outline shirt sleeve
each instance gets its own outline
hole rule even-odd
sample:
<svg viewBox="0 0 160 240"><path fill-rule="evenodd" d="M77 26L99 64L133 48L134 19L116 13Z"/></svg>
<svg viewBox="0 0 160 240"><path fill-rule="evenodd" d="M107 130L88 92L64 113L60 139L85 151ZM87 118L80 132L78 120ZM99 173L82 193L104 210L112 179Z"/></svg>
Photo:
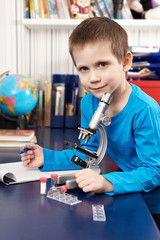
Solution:
<svg viewBox="0 0 160 240"><path fill-rule="evenodd" d="M81 153L77 153L77 151L75 152L75 150L69 150L57 151L44 148L43 147L44 160L44 164L42 168L39 169L42 171L53 171L70 170L77 170L82 168L74 164L71 160L71 159L75 153L79 156L79 157L83 157L81 155Z"/></svg>
<svg viewBox="0 0 160 240"><path fill-rule="evenodd" d="M142 117L137 115L134 120L133 127L133 131L135 142L135 146L138 160L136 168L130 171L118 172L113 172L108 174L102 175L113 184L114 188L114 192L107 194L112 195L127 193L143 191L147 192L160 185L160 121L160 112L154 110L150 107L146 107L141 114L144 116Z"/></svg>

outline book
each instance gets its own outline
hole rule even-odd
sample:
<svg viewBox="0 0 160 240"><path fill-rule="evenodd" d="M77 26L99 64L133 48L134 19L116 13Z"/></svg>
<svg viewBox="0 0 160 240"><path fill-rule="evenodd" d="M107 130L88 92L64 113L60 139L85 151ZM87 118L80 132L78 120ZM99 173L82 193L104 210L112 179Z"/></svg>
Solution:
<svg viewBox="0 0 160 240"><path fill-rule="evenodd" d="M59 175L70 174L77 171L78 170L62 171L56 171L42 172L37 168L29 168L23 167L22 162L13 162L11 163L4 163L0 164L0 181L7 185L14 184L23 183L27 182L36 181L40 180L40 177L46 177L49 179L51 176L51 174L55 173Z"/></svg>
<svg viewBox="0 0 160 240"><path fill-rule="evenodd" d="M97 4L94 0L93 3L92 1L90 7L91 5L91 17L100 17L100 16Z"/></svg>
<svg viewBox="0 0 160 240"><path fill-rule="evenodd" d="M65 19L65 14L63 6L62 0L56 0L55 3L56 1L56 6L57 10L58 18L63 19Z"/></svg>
<svg viewBox="0 0 160 240"><path fill-rule="evenodd" d="M56 6L55 0L46 0L47 10L48 14L48 18L52 18L57 19L58 18Z"/></svg>
<svg viewBox="0 0 160 240"><path fill-rule="evenodd" d="M130 9L128 4L127 0L124 0L123 3L122 11L121 12L124 20L125 19L133 19L133 17Z"/></svg>
<svg viewBox="0 0 160 240"><path fill-rule="evenodd" d="M53 0L53 14L54 18L58 18L57 10L56 5L56 0Z"/></svg>
<svg viewBox="0 0 160 240"><path fill-rule="evenodd" d="M38 117L38 124L37 122L38 126L43 126L44 114L44 90L39 90L38 102L37 106L38 110L38 115L37 113Z"/></svg>
<svg viewBox="0 0 160 240"><path fill-rule="evenodd" d="M54 86L53 86L55 90L55 115L58 116L60 115L61 116L65 115L64 114L64 106L65 98L64 100L65 87L63 83L61 84L54 84Z"/></svg>
<svg viewBox="0 0 160 240"><path fill-rule="evenodd" d="M111 0L104 0L104 3L108 11L109 15L110 18L113 19L114 19L114 12L113 1Z"/></svg>
<svg viewBox="0 0 160 240"><path fill-rule="evenodd" d="M39 7L39 0L34 0L35 16L35 18L38 19L40 18Z"/></svg>
<svg viewBox="0 0 160 240"><path fill-rule="evenodd" d="M46 18L47 20L48 16L47 7L46 0L42 0L43 10L44 14L44 18Z"/></svg>
<svg viewBox="0 0 160 240"><path fill-rule="evenodd" d="M69 0L62 0L62 2L64 13L66 19L68 19L72 18L69 6L68 1Z"/></svg>
<svg viewBox="0 0 160 240"><path fill-rule="evenodd" d="M43 5L43 0L39 0L39 17L43 19L45 18L44 6Z"/></svg>
<svg viewBox="0 0 160 240"><path fill-rule="evenodd" d="M51 124L51 91L52 87L51 83L46 82L45 85L45 102L44 117L44 126L48 126L48 128Z"/></svg>
<svg viewBox="0 0 160 240"><path fill-rule="evenodd" d="M147 68L143 68L142 70L138 71L132 70L134 71L129 71L128 74L128 79L140 79L138 80L143 79L148 79L148 76L149 78L152 74L154 77L154 71L151 71L151 70Z"/></svg>
<svg viewBox="0 0 160 240"><path fill-rule="evenodd" d="M98 9L99 11L100 16L109 17L110 17L107 7L105 5L103 0L96 0Z"/></svg>
<svg viewBox="0 0 160 240"><path fill-rule="evenodd" d="M29 4L30 10L30 18L34 18L32 19L36 18L35 11L35 9L34 0L30 0L29 2L30 6Z"/></svg>
<svg viewBox="0 0 160 240"><path fill-rule="evenodd" d="M35 130L27 130L17 129L19 130L11 129L0 129L0 141L24 141L28 142L26 141L31 141L35 135Z"/></svg>
<svg viewBox="0 0 160 240"><path fill-rule="evenodd" d="M28 19L29 17L30 19L29 5L29 0L24 0L24 17Z"/></svg>
<svg viewBox="0 0 160 240"><path fill-rule="evenodd" d="M76 115L77 114L77 110L78 106L77 107L78 103L77 105L78 101L78 95L79 89L80 88L76 87L75 92L75 96L73 104L74 108L73 109L73 115Z"/></svg>
<svg viewBox="0 0 160 240"><path fill-rule="evenodd" d="M28 143L37 143L37 139L35 135L31 140L32 141L0 141L0 148L19 148L26 145Z"/></svg>

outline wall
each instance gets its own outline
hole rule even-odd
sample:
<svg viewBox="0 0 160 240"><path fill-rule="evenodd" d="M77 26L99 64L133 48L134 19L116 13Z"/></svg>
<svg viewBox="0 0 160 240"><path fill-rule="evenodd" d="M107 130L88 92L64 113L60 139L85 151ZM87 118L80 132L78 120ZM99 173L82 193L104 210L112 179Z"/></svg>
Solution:
<svg viewBox="0 0 160 240"><path fill-rule="evenodd" d="M7 70L11 70L11 73L23 74L32 78L35 82L40 81L40 87L43 88L45 81L51 82L51 75L54 73L68 74L76 73L71 59L68 53L68 38L72 30L73 29L59 30L43 29L29 30L23 26L23 0L0 0L0 56L1 54L0 63L0 74ZM156 46L160 47L160 25L156 27L143 27L133 25L135 26L129 26L123 27L127 30L129 37L129 45L134 45Z"/></svg>

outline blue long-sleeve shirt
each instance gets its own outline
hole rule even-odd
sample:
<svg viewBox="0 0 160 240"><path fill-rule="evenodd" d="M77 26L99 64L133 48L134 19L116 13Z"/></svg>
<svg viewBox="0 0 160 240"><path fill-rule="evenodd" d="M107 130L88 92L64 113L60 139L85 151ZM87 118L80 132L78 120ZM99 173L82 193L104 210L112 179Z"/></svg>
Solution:
<svg viewBox="0 0 160 240"><path fill-rule="evenodd" d="M115 116L111 118L111 125L105 128L107 135L108 142L107 149L108 154L114 162L118 165L122 172L113 172L103 175L107 179L114 185L114 192L108 194L112 195L142 191L149 191L159 185L160 185L160 108L157 102L146 94L138 87L132 84L132 90L128 102L121 112L120 112ZM65 150L61 152L57 152L52 150L44 149L44 165L42 170L55 170L74 169L78 169L78 167L70 162L71 157L75 154L75 150ZM88 93L81 101L81 126L85 128L87 127L97 107L100 100ZM95 137L91 137L91 138L86 146L82 140L81 145L86 147L93 151L97 149L99 142L99 136L97 132ZM81 155L80 157L84 159L84 156L76 151L76 155Z"/></svg>

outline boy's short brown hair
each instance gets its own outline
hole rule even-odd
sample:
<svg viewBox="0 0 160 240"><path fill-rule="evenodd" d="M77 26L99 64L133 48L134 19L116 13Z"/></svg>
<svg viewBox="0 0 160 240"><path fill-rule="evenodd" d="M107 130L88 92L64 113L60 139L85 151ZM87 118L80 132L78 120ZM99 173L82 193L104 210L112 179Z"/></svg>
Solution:
<svg viewBox="0 0 160 240"><path fill-rule="evenodd" d="M93 18L88 18L84 20L74 29L69 38L69 50L74 62L73 51L75 47L83 47L85 44L90 43L97 43L106 42L110 44L113 55L115 56L120 63L124 60L129 49L128 44L128 37L126 32L119 24L112 20L108 18L104 17L91 17Z"/></svg>

